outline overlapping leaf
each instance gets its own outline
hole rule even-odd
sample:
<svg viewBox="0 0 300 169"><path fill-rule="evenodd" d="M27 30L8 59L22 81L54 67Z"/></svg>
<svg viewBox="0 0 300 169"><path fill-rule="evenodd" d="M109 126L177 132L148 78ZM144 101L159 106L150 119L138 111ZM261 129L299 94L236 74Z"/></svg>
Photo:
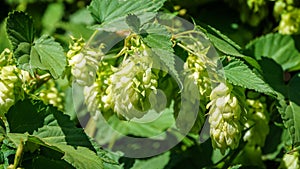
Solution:
<svg viewBox="0 0 300 169"><path fill-rule="evenodd" d="M102 161L100 157L93 151L93 147L89 139L84 132L82 128L77 128L74 123L70 120L68 116L63 114L51 106L46 107L40 102L26 100L24 101L20 101L13 106L6 115L9 125L11 133L8 134L9 138L17 145L19 144L21 140L33 143L42 146L47 147L53 150L64 154L63 159L75 167L80 169L93 168L99 169L103 168Z"/></svg>
<svg viewBox="0 0 300 169"><path fill-rule="evenodd" d="M26 14L22 12L14 12L9 14L7 21L7 33L10 40L13 46L14 54L18 61L18 66L33 73L34 70L37 69L46 70L50 72L52 76L56 79L61 76L65 68L66 64L66 58L63 49L59 43L55 42L54 38L46 36L41 36L38 40L34 41L34 33L33 22L31 18Z"/></svg>
<svg viewBox="0 0 300 169"><path fill-rule="evenodd" d="M283 70L287 70L291 71L300 69L300 54L296 47L295 46L295 41L291 36L287 35L282 35L278 33L274 34L269 34L256 39L248 44L246 47L249 53L254 56L259 60L262 57L268 57L273 59L279 64L282 66Z"/></svg>
<svg viewBox="0 0 300 169"><path fill-rule="evenodd" d="M128 14L133 14L139 17L141 24L144 24L155 16L155 12L159 10L164 4L165 0L133 0L129 1L117 0L93 0L88 8L95 20L100 24L93 27L94 29L98 29L115 32L114 31L129 29L129 28L125 21Z"/></svg>

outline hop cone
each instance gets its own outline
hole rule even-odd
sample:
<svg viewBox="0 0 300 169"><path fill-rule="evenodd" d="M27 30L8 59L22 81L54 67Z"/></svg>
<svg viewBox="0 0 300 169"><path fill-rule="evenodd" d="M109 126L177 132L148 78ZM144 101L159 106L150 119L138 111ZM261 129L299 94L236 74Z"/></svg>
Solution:
<svg viewBox="0 0 300 169"><path fill-rule="evenodd" d="M238 101L237 97L232 94L230 88L224 83L220 83L217 87L213 89L210 96L211 102L206 106L210 108L209 113L210 133L212 140L212 144L214 148L218 148L224 154L225 150L229 147L233 149L237 148L239 141L241 137L241 133L242 127L240 123L241 115L241 108Z"/></svg>
<svg viewBox="0 0 300 169"><path fill-rule="evenodd" d="M58 110L62 110L64 109L63 102L63 98L64 94L59 92L54 81L52 80L50 80L45 83L42 89L39 93L39 96L41 99L45 104L49 104L53 105L53 106L58 108Z"/></svg>
<svg viewBox="0 0 300 169"><path fill-rule="evenodd" d="M102 54L100 51L96 52L97 51L89 50L84 48L85 44L82 38L77 40L74 40L74 43L70 46L70 50L68 51L67 56L69 60L69 64L71 68L71 72L73 76L75 81L80 85L85 86L89 86L93 84L96 78L96 74L98 67L98 62L100 61Z"/></svg>
<svg viewBox="0 0 300 169"><path fill-rule="evenodd" d="M109 76L113 73L110 65L106 62L101 61L100 63L96 81L90 86L85 86L84 89L85 102L87 106L87 109L90 113L95 114L96 111L99 110L104 110L108 109L109 105L105 103L107 103L107 97L105 94L105 92L108 86L108 80Z"/></svg>
<svg viewBox="0 0 300 169"><path fill-rule="evenodd" d="M254 146L258 145L259 146L264 146L265 140L269 132L269 127L268 123L269 121L266 110L266 103L265 103L260 100L256 99L256 100L249 99L248 98L247 103L249 107L247 120L245 124L247 130L243 138L245 142L247 140L249 144Z"/></svg>
<svg viewBox="0 0 300 169"><path fill-rule="evenodd" d="M150 93L156 92L157 82L157 78L152 71L152 67L153 61L149 56L139 53L131 56L127 59L122 62L119 68L115 69L113 74L109 77L109 86L107 89L107 95L105 98L106 104L111 105L114 111L120 116L130 119L135 118L133 117L141 118L145 113L151 106L149 99Z"/></svg>
<svg viewBox="0 0 300 169"><path fill-rule="evenodd" d="M279 33L284 34L298 34L300 31L300 9L296 9L296 8L292 10L284 13L281 16L281 18L278 29L279 29Z"/></svg>
<svg viewBox="0 0 300 169"><path fill-rule="evenodd" d="M300 152L294 152L291 154L285 154L282 159L281 163L279 167L279 169L298 169L300 168L299 153Z"/></svg>
<svg viewBox="0 0 300 169"><path fill-rule="evenodd" d="M210 81L207 70L205 64L200 57L199 57L195 55L189 55L184 65L184 69L186 73L186 74L198 87L199 92L200 96L206 98L210 93L211 92Z"/></svg>
<svg viewBox="0 0 300 169"><path fill-rule="evenodd" d="M18 74L18 69L14 66L5 66L1 68L0 69L0 114L6 113L11 106L15 103L17 90L18 86L19 79Z"/></svg>

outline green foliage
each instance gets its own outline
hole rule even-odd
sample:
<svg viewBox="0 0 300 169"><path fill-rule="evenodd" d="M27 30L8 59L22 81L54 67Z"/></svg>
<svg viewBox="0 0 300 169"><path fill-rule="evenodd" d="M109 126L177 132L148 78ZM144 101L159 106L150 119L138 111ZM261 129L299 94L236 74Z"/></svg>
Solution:
<svg viewBox="0 0 300 169"><path fill-rule="evenodd" d="M274 95L276 94L274 90L266 83L264 81L261 77L257 75L245 64L241 61L239 60L233 60L235 61L231 61L228 65L227 64L224 68L225 75L228 81L235 85L236 85L240 86L244 88L252 89L259 92L268 94L272 95L273 93Z"/></svg>
<svg viewBox="0 0 300 169"><path fill-rule="evenodd" d="M153 168L157 169L198 168L299 168L300 122L300 61L299 18L300 4L296 1L278 0L272 1L254 0L222 1L138 0L7 0L0 2L0 153L0 169L26 168L130 169ZM130 139L144 141L131 143ZM139 154L138 158L129 156Z"/></svg>
<svg viewBox="0 0 300 169"><path fill-rule="evenodd" d="M282 35L277 33L275 34L270 34L260 37L249 43L246 47L249 52L250 55L255 56L256 59L259 60L263 57L268 57L273 59L279 64L282 66L283 70L293 71L298 70L300 69L300 54L296 46L296 42L297 43L293 37L288 35Z"/></svg>
<svg viewBox="0 0 300 169"><path fill-rule="evenodd" d="M33 71L36 69L46 70L50 72L52 76L56 79L61 76L63 72L66 65L66 61L65 56L63 49L59 43L55 42L55 40L51 37L44 35L38 39L34 41L34 34L33 21L29 16L24 13L20 12L15 12L10 14L7 20L7 33L10 40L12 44L15 56L18 60L18 65L23 69L29 71L33 74ZM24 25L22 24L24 21Z"/></svg>

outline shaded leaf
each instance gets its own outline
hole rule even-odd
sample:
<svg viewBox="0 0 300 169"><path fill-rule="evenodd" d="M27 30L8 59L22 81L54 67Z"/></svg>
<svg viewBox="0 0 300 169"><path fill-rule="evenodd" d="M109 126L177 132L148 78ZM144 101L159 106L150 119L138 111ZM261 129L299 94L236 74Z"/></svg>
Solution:
<svg viewBox="0 0 300 169"><path fill-rule="evenodd" d="M134 164L131 169L142 169L151 168L160 169L164 169L165 167L168 163L170 159L170 152L167 152L158 156L153 157L146 160L136 160Z"/></svg>
<svg viewBox="0 0 300 169"><path fill-rule="evenodd" d="M21 42L26 42L30 44L33 42L34 38L34 33L35 31L33 26L33 22L32 18L27 15L26 13L17 11L15 11L11 13L10 12L7 19L6 28L8 36L13 48L13 50L15 50Z"/></svg>
<svg viewBox="0 0 300 169"><path fill-rule="evenodd" d="M277 34L269 34L265 36L263 36L254 40L247 45L246 48L250 54L256 57L256 59L261 59L262 56L268 57L273 59L279 64L282 66L283 70L287 70L291 71L300 69L300 54L295 45L295 41L291 36L279 34L280 33L275 33Z"/></svg>

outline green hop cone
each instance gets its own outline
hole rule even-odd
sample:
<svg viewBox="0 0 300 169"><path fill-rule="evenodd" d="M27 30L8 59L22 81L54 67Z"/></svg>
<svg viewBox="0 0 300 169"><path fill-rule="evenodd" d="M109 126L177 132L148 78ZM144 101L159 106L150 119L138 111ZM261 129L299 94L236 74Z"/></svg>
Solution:
<svg viewBox="0 0 300 169"><path fill-rule="evenodd" d="M71 68L71 73L73 76L75 81L80 85L85 86L89 86L93 84L96 78L96 75L98 67L98 62L100 61L101 57L104 54L100 51L96 51L84 48L85 44L82 38L77 40L74 40L74 42L70 47L70 49L67 54L69 65Z"/></svg>
<svg viewBox="0 0 300 169"><path fill-rule="evenodd" d="M281 16L281 18L278 29L280 34L299 34L300 32L300 9L295 8L290 11L284 12Z"/></svg>
<svg viewBox="0 0 300 169"><path fill-rule="evenodd" d="M108 102L107 100L108 98L105 93L109 85L108 84L108 79L109 77L113 72L111 68L111 65L106 62L102 61L101 61L99 65L99 69L97 74L97 78L95 82L90 86L85 86L84 89L85 102L87 107L87 109L90 113L94 115L95 114L97 110L107 110L109 107L110 106L106 103Z"/></svg>
<svg viewBox="0 0 300 169"><path fill-rule="evenodd" d="M11 106L15 103L17 90L18 88L18 83L20 79L19 79L18 75L19 69L15 68L17 67L15 66L9 65L11 66L5 66L1 68L0 69L0 114L6 113Z"/></svg>
<svg viewBox="0 0 300 169"><path fill-rule="evenodd" d="M261 99L257 99L253 100L251 99L247 99L246 103L247 103L249 108L248 111L247 116L247 120L245 124L246 130L245 134L243 137L244 141L247 141L250 145L257 146L264 146L265 140L269 132L269 124L268 126L269 119L266 110L266 103L262 102Z"/></svg>
<svg viewBox="0 0 300 169"><path fill-rule="evenodd" d="M224 83L220 83L217 87L213 89L210 96L211 102L206 106L210 108L209 111L210 134L212 139L212 144L214 148L220 149L221 153L224 154L226 149L229 148L234 149L238 147L239 142L241 135L242 127L240 123L242 111L238 100L236 96L231 93L231 87L229 87Z"/></svg>
<svg viewBox="0 0 300 169"><path fill-rule="evenodd" d="M202 101L203 100L208 100L205 98L209 97L210 92L211 94L210 79L205 65L205 61L204 63L201 58L195 55L190 54L187 59L184 65L184 69L186 73L186 74L198 87L199 93Z"/></svg>
<svg viewBox="0 0 300 169"><path fill-rule="evenodd" d="M123 61L119 67L113 70L114 72L109 79L109 86L106 91L107 95L103 98L105 98L106 104L110 105L115 112L120 116L122 116L128 119L137 118L141 118L151 106L149 99L149 97L152 92L156 93L157 81L157 77L152 71L153 61L151 57L142 53L137 53L132 55L127 59Z"/></svg>
<svg viewBox="0 0 300 169"><path fill-rule="evenodd" d="M300 152L294 152L291 154L284 154L284 155L282 159L279 167L277 168L282 169L296 169L300 168L299 153Z"/></svg>
<svg viewBox="0 0 300 169"><path fill-rule="evenodd" d="M55 80L50 80L46 82L41 90L40 90L38 95L42 101L46 104L50 104L62 111L64 110L63 101L64 93L59 92L54 81Z"/></svg>

